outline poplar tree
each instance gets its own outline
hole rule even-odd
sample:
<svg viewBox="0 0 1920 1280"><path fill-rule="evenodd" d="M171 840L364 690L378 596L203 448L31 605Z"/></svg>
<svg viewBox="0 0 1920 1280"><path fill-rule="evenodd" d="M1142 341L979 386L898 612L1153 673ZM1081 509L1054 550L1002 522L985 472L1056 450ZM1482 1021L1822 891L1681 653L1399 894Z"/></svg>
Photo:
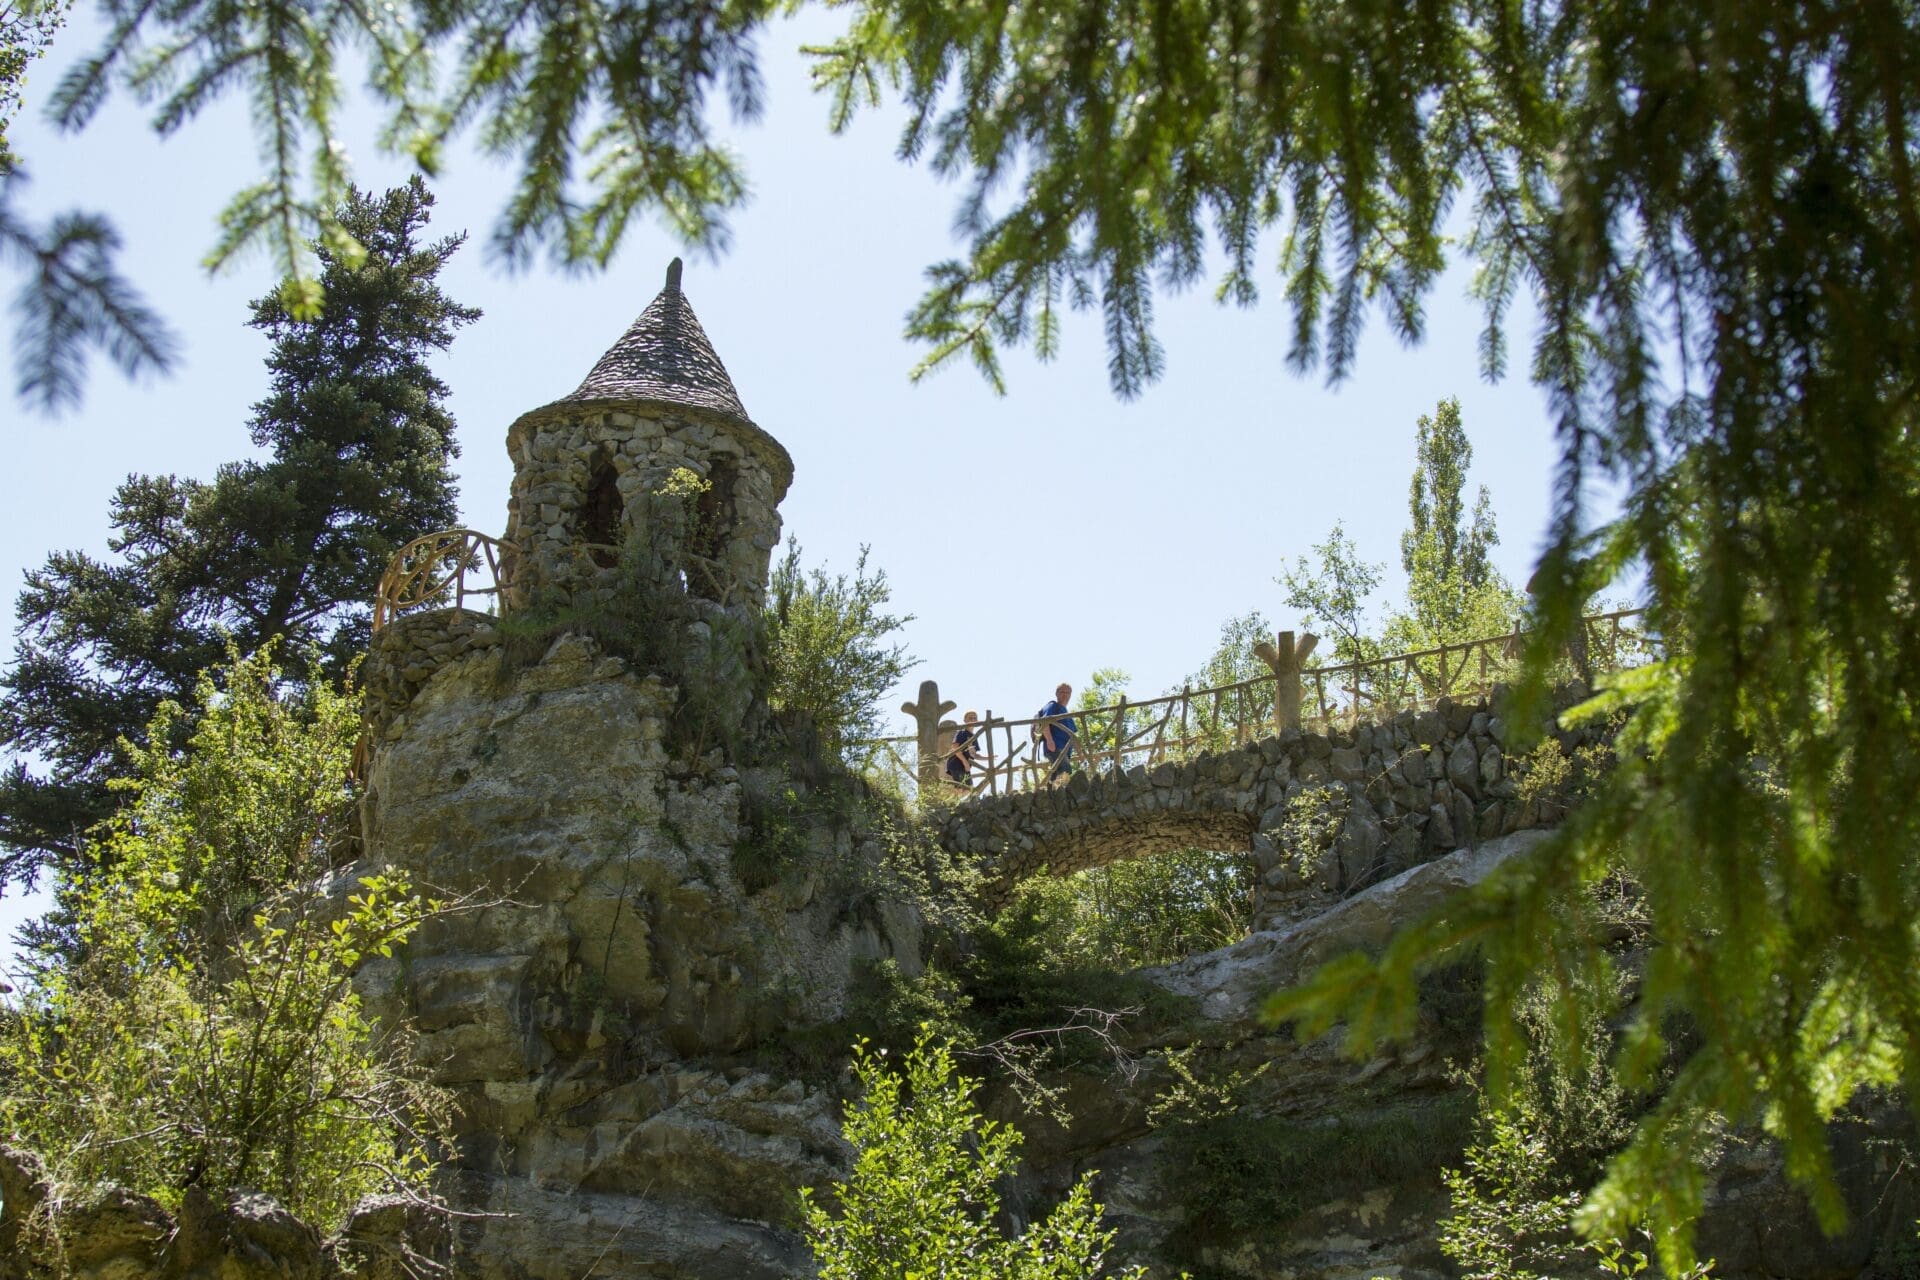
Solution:
<svg viewBox="0 0 1920 1280"><path fill-rule="evenodd" d="M41 867L84 861L89 829L112 810L105 780L126 767L121 739L137 744L164 699L188 703L201 671L224 659L230 641L243 655L280 636L292 651L317 648L328 676L338 678L366 642L371 597L394 551L416 536L455 523L454 422L445 407L447 389L428 364L479 311L457 304L439 287L438 274L464 237L420 240L434 199L418 179L380 196L354 191L338 212L360 249L317 251L333 303L317 318L296 318L278 291L253 302L250 325L272 339L266 395L254 406L249 431L265 458L226 464L210 482L166 476L131 476L114 494L109 558L63 551L29 574L16 606L19 634L13 662L0 679L0 746L39 757L40 771L17 759L0 783L0 880L30 880Z"/></svg>
<svg viewBox="0 0 1920 1280"><path fill-rule="evenodd" d="M1422 415L1416 423L1416 461L1409 492L1409 524L1401 538L1401 563L1407 579L1407 611L1388 619L1385 638L1387 649L1416 649L1501 633L1513 623L1518 601L1489 558L1489 550L1500 541L1488 489L1480 486L1470 516L1463 498L1473 450L1462 423L1458 398L1442 399L1432 415Z"/></svg>

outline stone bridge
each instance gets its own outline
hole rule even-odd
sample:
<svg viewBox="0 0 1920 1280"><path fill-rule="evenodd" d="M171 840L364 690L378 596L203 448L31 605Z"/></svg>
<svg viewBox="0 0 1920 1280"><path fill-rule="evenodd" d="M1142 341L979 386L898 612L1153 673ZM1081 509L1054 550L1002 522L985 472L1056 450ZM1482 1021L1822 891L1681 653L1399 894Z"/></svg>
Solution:
<svg viewBox="0 0 1920 1280"><path fill-rule="evenodd" d="M1476 701L1441 700L1437 708L1326 734L1288 732L1230 750L1095 775L1082 772L1051 789L961 801L941 815L937 830L946 849L980 860L1001 892L1034 873L1065 874L1189 847L1250 853L1256 862L1255 926L1269 927L1405 869L1480 840L1557 822L1565 807L1556 797L1522 801L1508 756L1503 694ZM1288 841L1280 836L1292 801L1311 792L1327 819L1322 840ZM1555 733L1568 752L1601 735L1598 727ZM1557 705L1570 705L1585 689L1568 686Z"/></svg>

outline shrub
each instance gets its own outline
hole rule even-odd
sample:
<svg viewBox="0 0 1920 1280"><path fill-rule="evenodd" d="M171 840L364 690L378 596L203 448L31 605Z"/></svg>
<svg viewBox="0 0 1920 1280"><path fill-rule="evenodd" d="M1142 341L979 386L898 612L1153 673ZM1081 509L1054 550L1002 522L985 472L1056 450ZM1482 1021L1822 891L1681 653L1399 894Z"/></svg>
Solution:
<svg viewBox="0 0 1920 1280"><path fill-rule="evenodd" d="M789 537L785 554L772 571L765 615L771 683L769 701L775 710L809 722L828 751L842 755L853 741L880 735L879 701L916 664L904 645L888 639L913 618L883 612L892 595L884 570L868 571L868 549L862 546L851 579L846 573L830 577L822 567L804 573L797 542Z"/></svg>
<svg viewBox="0 0 1920 1280"><path fill-rule="evenodd" d="M371 956L389 956L433 910L400 875L368 875L340 909L285 884L325 869L345 798L342 786L357 725L341 696L318 679L290 698L271 648L202 677L192 714L165 706L135 760L137 773L116 785L133 796L103 836L99 866L62 884L62 901L73 919L72 950L48 958L0 1019L0 1135L39 1153L61 1186L113 1181L176 1208L186 1187L263 1190L320 1228L333 1224L364 1194L401 1185L423 1192L449 1105L411 1063L403 1028L374 1035L351 984L354 973ZM168 725L184 715L195 727L180 751L167 750Z"/></svg>
<svg viewBox="0 0 1920 1280"><path fill-rule="evenodd" d="M1052 1212L1021 1235L1009 1236L995 1223L1001 1207L997 1184L1013 1172L1022 1137L1011 1127L982 1118L972 1098L978 1083L956 1074L948 1045L923 1032L898 1071L888 1070L886 1051L856 1044L852 1066L863 1096L847 1115L843 1133L856 1152L852 1173L831 1188L824 1202L801 1191L805 1230L822 1280L1088 1280L1110 1274L1129 1280L1145 1277L1144 1267L1111 1274L1104 1265L1114 1232L1102 1228L1102 1209L1091 1198L1091 1173L1084 1174Z"/></svg>

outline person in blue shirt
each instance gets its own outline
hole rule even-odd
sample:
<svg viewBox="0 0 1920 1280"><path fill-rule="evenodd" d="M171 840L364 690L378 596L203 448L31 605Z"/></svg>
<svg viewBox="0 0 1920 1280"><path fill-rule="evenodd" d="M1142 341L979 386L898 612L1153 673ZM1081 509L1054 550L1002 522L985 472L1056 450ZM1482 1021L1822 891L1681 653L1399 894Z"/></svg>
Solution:
<svg viewBox="0 0 1920 1280"><path fill-rule="evenodd" d="M1057 717L1050 723L1040 727L1040 744L1048 766L1047 779L1050 783L1066 778L1072 771L1072 751L1078 727L1069 711L1072 690L1070 685L1063 683L1056 688L1054 700L1046 704L1037 714L1042 718Z"/></svg>

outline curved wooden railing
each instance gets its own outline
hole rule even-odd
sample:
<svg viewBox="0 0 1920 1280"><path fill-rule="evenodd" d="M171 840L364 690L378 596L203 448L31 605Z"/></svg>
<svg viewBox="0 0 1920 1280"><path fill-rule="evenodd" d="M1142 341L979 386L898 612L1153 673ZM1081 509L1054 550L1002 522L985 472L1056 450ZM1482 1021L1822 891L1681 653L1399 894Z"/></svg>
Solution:
<svg viewBox="0 0 1920 1280"><path fill-rule="evenodd" d="M428 534L405 545L395 554L376 591L371 627L375 634L402 614L431 609L469 607L469 598L486 602L483 612L504 613L506 576L503 566L507 544L471 529L455 529Z"/></svg>
<svg viewBox="0 0 1920 1280"><path fill-rule="evenodd" d="M920 699L901 708L918 722L920 732L860 742L881 768L893 768L952 799L1033 789L1055 779L1056 771L1042 751L1042 735L1070 737L1073 769L1100 774L1231 748L1288 728L1325 731L1410 710L1431 709L1441 697L1474 698L1517 675L1525 633L1515 632L1339 665L1306 666L1316 638L1285 632L1255 648L1273 674L1219 687L1182 689L1159 697L1073 711L1070 731L1059 717L999 718L990 711L972 727L947 719L955 704L940 699L936 682L922 682ZM1627 625L1641 610L1623 610L1589 616L1561 659L1567 678L1638 665L1653 654L1648 636ZM947 763L961 751L954 737L963 726L975 731L963 761L964 784L948 782Z"/></svg>

